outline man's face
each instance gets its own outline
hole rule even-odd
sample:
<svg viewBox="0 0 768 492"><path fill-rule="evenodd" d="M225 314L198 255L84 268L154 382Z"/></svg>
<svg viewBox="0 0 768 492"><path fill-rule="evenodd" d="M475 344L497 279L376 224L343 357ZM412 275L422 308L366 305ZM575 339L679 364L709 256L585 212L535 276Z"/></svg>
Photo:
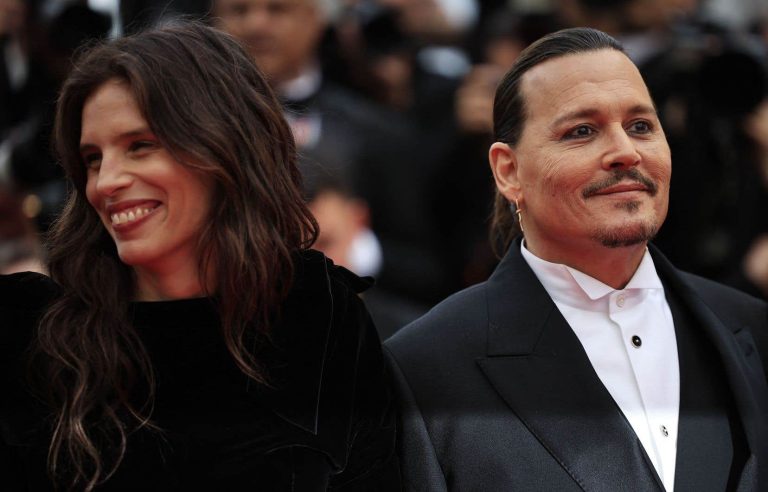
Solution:
<svg viewBox="0 0 768 492"><path fill-rule="evenodd" d="M353 255L353 244L360 234L367 230L368 214L367 206L359 200L347 197L335 190L327 190L322 192L310 202L309 207L320 227L320 231L317 241L312 247L322 252L336 263L356 272Z"/></svg>
<svg viewBox="0 0 768 492"><path fill-rule="evenodd" d="M215 0L213 11L217 26L243 42L271 83L277 85L298 76L315 55L315 50L324 28L324 22L317 6L317 0Z"/></svg>
<svg viewBox="0 0 768 492"><path fill-rule="evenodd" d="M635 65L623 54L614 50L602 50L552 59L533 68L522 77L521 89L525 104L526 121L521 138L510 154L514 163L509 169L509 187L499 189L510 201L519 200L526 243L533 252L545 259L562 259L575 252L595 250L595 246L618 247L643 244L655 234L666 216L671 168L670 151L647 89Z"/></svg>
<svg viewBox="0 0 768 492"><path fill-rule="evenodd" d="M0 0L0 36L4 36L15 37L20 35L23 28L26 15L26 6L24 1L20 0Z"/></svg>

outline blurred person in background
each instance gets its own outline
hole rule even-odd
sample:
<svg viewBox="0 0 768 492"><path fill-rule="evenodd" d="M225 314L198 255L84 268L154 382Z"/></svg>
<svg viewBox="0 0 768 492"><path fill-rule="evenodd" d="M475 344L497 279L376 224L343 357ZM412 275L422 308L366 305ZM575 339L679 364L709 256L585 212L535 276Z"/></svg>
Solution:
<svg viewBox="0 0 768 492"><path fill-rule="evenodd" d="M36 228L32 220L35 210L35 196L22 197L7 187L0 185L0 274L4 275L19 272L29 271L43 273L45 272L43 248L40 242Z"/></svg>
<svg viewBox="0 0 768 492"><path fill-rule="evenodd" d="M331 258L336 258L336 263L362 276L377 276L381 266L381 247L369 227L369 211L365 202L346 193L342 189L328 187L319 191L309 202L309 208L318 222L323 224L314 247Z"/></svg>
<svg viewBox="0 0 768 492"><path fill-rule="evenodd" d="M3 330L0 359L0 469L3 490L203 490L400 491L398 464L394 452L394 415L377 333L358 295L369 284L310 248L318 229L302 197L293 138L278 101L250 57L233 38L207 26L182 23L93 46L81 56L64 85L57 105L55 144L70 185L70 194L48 240L48 277L30 272L0 277L0 314Z"/></svg>
<svg viewBox="0 0 768 492"><path fill-rule="evenodd" d="M369 208L367 202L354 193L343 177L326 173L305 182L305 192L310 210L321 226L314 248L322 252L339 264L362 276L379 277L383 261L383 252L380 242L371 229ZM403 326L424 313L424 306L405 297L396 295L383 288L374 287L363 294L366 305L374 320L381 339L386 339Z"/></svg>
<svg viewBox="0 0 768 492"><path fill-rule="evenodd" d="M357 191L357 180L371 162L377 159L393 142L386 137L391 124L385 115L365 101L326 78L318 52L321 39L333 16L332 2L318 0L214 0L211 4L211 21L213 25L232 35L244 44L282 102L295 137L300 154L300 167L306 180L313 182L330 174L344 180L346 186Z"/></svg>
<svg viewBox="0 0 768 492"><path fill-rule="evenodd" d="M17 180L33 182L28 184L37 184L57 174L51 170L50 159L43 152L44 164L33 161L37 169L43 169L43 176L38 176L36 171L15 163L18 149L34 139L41 127L50 123L50 106L55 98L55 85L48 69L44 26L38 14L37 2L26 2L22 0L0 0L0 177L6 181Z"/></svg>
<svg viewBox="0 0 768 492"><path fill-rule="evenodd" d="M57 90L69 71L73 53L83 42L104 38L112 26L109 18L77 3L63 6L49 19L43 17L36 2L17 2L13 0L2 0L0 3L16 3L25 7L15 13L23 20L24 31L15 30L5 41L5 60L0 56L0 118L5 117L6 125L4 131L0 130L0 181L4 179L17 189L35 196L40 205L35 221L40 231L45 232L62 205L65 195L65 187L61 168L55 164L50 143L53 117ZM11 48L15 42L24 47L21 52ZM11 82L4 86L3 79ZM0 20L4 11L0 7Z"/></svg>
<svg viewBox="0 0 768 492"><path fill-rule="evenodd" d="M468 202L465 192L460 200L445 186L455 178L446 164L453 158L457 149L457 130L454 115L454 99L459 80L428 70L417 60L417 42L403 30L397 20L396 12L382 11L362 25L362 55L358 65L360 72L367 74L368 83L363 92L402 118L405 135L393 159L382 166L371 167L365 177L363 192L370 205L373 229L381 237L384 253L384 268L380 277L382 284L428 307L461 286L462 259L455 254L463 244L463 237L453 242L455 225L463 222L461 212L455 204Z"/></svg>
<svg viewBox="0 0 768 492"><path fill-rule="evenodd" d="M407 304L422 304L421 312L452 290L453 283L445 281L448 269L440 256L441 243L434 236L433 204L423 190L437 183L431 167L417 158L429 153L428 147L409 132L415 127L400 114L376 104L343 87L326 77L320 51L322 36L335 17L334 3L317 0L213 0L211 10L212 24L233 35L244 43L282 101L295 136L300 154L300 170L310 183L325 174L343 178L351 196L367 206L371 216L370 227L381 244L382 260L375 290L384 290ZM421 152L417 156L408 151L415 148Z"/></svg>
<svg viewBox="0 0 768 492"><path fill-rule="evenodd" d="M32 102L40 89L34 85L40 83L39 60L31 60L32 51L38 48L36 36L39 34L36 23L36 3L22 0L0 0L0 137L5 138L10 129L24 120L29 110L26 106Z"/></svg>
<svg viewBox="0 0 768 492"><path fill-rule="evenodd" d="M740 267L734 276L734 285L754 294L768 299L768 228L753 230L743 258L737 266ZM744 131L751 140L753 152L752 156L756 169L753 179L764 194L768 196L768 96L744 119ZM757 216L764 217L764 209L749 211Z"/></svg>

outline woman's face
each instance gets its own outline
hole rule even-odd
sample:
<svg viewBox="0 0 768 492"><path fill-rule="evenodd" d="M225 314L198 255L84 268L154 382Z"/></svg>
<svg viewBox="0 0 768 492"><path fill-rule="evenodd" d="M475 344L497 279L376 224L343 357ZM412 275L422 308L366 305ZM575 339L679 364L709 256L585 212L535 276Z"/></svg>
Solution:
<svg viewBox="0 0 768 492"><path fill-rule="evenodd" d="M104 83L90 95L83 106L80 151L87 170L86 197L115 242L120 259L134 268L139 277L162 283L162 279L176 278L180 280L192 274L196 279L199 256L198 240L210 212L213 193L213 183L194 171L177 162L161 144L142 115L128 86L117 79Z"/></svg>

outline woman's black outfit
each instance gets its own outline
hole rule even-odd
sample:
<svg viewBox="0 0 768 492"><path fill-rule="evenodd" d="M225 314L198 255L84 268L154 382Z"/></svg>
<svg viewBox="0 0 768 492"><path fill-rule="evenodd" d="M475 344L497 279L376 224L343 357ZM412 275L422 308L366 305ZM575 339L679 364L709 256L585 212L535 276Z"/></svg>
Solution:
<svg viewBox="0 0 768 492"><path fill-rule="evenodd" d="M399 471L394 451L395 429L394 406L384 372L378 336L357 293L365 289L368 283L311 251L305 251L296 266L297 277L272 332L272 340L258 349L257 357L267 365L269 387L250 382L236 366L223 342L218 313L212 300L204 298L173 301L131 303L129 317L146 347L156 375L156 398L151 418L160 431L144 428L128 436L128 452L115 475L96 490L193 490L242 491L400 490ZM57 286L47 276L25 273L0 278L0 490L52 490L45 459L50 438L50 410L32 395L26 382L25 355L34 337L39 316L57 292Z"/></svg>

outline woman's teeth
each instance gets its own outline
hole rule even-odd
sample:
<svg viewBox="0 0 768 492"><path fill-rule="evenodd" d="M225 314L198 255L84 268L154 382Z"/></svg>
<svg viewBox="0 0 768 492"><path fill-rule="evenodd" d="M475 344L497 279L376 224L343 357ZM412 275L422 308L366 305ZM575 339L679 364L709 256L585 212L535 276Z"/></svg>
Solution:
<svg viewBox="0 0 768 492"><path fill-rule="evenodd" d="M154 209L146 208L137 208L126 212L122 212L110 215L111 221L113 225L118 225L123 224L137 220L150 213Z"/></svg>

